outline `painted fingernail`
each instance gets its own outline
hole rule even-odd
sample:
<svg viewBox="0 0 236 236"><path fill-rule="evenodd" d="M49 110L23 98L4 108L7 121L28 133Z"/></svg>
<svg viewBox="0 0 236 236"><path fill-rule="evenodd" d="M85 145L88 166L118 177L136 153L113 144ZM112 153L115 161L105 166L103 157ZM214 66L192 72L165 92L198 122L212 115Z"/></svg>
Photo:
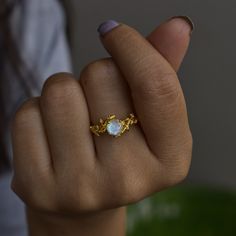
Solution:
<svg viewBox="0 0 236 236"><path fill-rule="evenodd" d="M99 32L100 36L103 36L109 32L116 27L120 25L119 23L113 20L109 20L107 21L106 21L99 25L98 29L96 30Z"/></svg>
<svg viewBox="0 0 236 236"><path fill-rule="evenodd" d="M170 20L178 18L183 19L187 24L188 22L188 26L189 25L191 30L190 33L190 34L194 31L195 27L195 26L192 20L189 16L175 16L170 19Z"/></svg>

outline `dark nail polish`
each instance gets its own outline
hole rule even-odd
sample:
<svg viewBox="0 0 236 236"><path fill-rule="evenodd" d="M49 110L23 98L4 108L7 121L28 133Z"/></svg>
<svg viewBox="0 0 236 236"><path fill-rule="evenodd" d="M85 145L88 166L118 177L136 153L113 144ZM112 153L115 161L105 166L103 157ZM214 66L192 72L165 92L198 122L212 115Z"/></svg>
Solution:
<svg viewBox="0 0 236 236"><path fill-rule="evenodd" d="M187 22L191 29L191 33L190 31L191 34L194 30L195 26L192 20L189 16L175 16L170 19L173 19L180 18L184 20L186 21L184 22Z"/></svg>
<svg viewBox="0 0 236 236"><path fill-rule="evenodd" d="M116 27L119 26L119 23L113 20L109 20L107 21L106 21L99 25L98 29L96 30L99 32L100 36L103 36L109 32Z"/></svg>

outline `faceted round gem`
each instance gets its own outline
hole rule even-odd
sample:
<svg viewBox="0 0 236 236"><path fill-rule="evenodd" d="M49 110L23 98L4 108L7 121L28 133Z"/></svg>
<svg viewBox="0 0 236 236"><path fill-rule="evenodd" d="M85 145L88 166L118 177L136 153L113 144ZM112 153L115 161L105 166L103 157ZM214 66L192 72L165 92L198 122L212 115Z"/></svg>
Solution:
<svg viewBox="0 0 236 236"><path fill-rule="evenodd" d="M107 132L111 135L116 136L120 133L122 129L122 125L120 121L116 119L114 119L110 121L109 122L107 125Z"/></svg>

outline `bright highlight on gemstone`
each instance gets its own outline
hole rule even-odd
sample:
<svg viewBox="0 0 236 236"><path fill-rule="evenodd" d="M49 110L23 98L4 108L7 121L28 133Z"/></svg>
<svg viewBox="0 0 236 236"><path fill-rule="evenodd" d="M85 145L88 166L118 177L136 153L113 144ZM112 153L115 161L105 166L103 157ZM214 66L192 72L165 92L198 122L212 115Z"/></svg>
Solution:
<svg viewBox="0 0 236 236"><path fill-rule="evenodd" d="M112 119L114 120L109 121L109 124L108 122L106 129L107 127L107 132L111 135L116 136L120 133L122 129L122 125L120 121L116 119Z"/></svg>

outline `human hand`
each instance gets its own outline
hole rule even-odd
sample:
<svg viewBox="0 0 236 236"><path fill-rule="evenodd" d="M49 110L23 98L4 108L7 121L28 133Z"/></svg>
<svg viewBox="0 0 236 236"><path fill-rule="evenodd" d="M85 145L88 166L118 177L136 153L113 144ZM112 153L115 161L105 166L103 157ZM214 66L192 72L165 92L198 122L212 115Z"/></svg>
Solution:
<svg viewBox="0 0 236 236"><path fill-rule="evenodd" d="M122 24L105 35L102 39L105 47L110 53L113 59L104 59L91 63L83 70L79 83L70 74L58 74L51 77L44 86L41 97L30 100L23 105L16 114L13 124L14 165L15 173L12 185L13 189L31 208L63 214L73 213L92 212L121 206L138 201L162 189L173 185L184 179L188 171L191 157L192 139L188 124L187 114L183 94L176 74L174 69L178 69L189 42L189 29L182 24L182 29L185 34L179 45L174 49L165 41L154 40L155 31L149 38L154 47L136 31L130 27ZM105 135L98 137L92 135L89 130L90 121L94 124L111 113L122 119L134 111L139 120L139 124L131 127L130 131L118 138ZM159 52L154 48L155 44L160 47Z"/></svg>

